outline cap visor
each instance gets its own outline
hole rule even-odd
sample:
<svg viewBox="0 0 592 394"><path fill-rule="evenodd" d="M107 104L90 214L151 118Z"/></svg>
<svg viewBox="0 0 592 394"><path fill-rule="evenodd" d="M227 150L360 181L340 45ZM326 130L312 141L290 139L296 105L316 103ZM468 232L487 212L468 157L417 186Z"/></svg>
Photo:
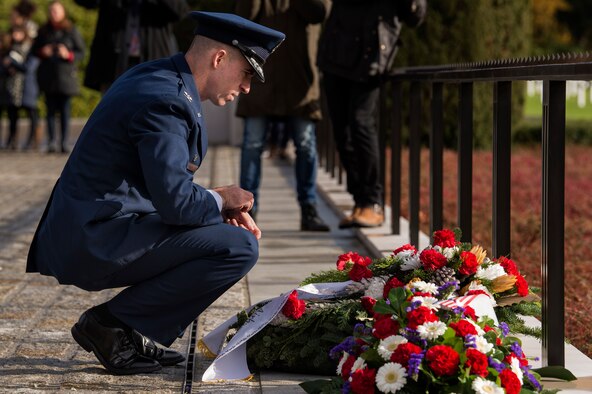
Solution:
<svg viewBox="0 0 592 394"><path fill-rule="evenodd" d="M248 56L247 55L243 53L243 55L252 67L254 71L258 78L261 82L265 82L265 79L263 71L261 66L255 59L255 58Z"/></svg>

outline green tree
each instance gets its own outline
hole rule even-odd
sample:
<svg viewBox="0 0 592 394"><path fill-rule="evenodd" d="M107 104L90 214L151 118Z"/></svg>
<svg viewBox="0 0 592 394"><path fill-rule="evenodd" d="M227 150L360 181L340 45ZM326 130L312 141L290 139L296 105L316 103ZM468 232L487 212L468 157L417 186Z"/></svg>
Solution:
<svg viewBox="0 0 592 394"><path fill-rule="evenodd" d="M402 45L394 66L440 65L519 57L530 55L532 38L532 15L530 0L433 0L428 2L429 6L426 21L417 29L403 28ZM474 142L476 147L486 147L491 145L492 115L492 94L493 88L491 83L476 83L474 90ZM455 86L449 86L444 90L445 118L445 142L447 146L456 147L457 135L457 114L455 110L458 102L458 92ZM518 83L513 90L513 119L515 123L521 119L524 96L523 88ZM429 113L429 102L423 102L425 114ZM430 124L424 123L426 133Z"/></svg>

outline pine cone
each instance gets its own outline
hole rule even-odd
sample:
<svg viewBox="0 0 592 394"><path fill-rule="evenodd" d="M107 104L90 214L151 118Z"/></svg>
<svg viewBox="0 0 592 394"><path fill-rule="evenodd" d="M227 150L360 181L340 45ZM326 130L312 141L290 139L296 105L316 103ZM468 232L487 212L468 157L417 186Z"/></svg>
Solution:
<svg viewBox="0 0 592 394"><path fill-rule="evenodd" d="M433 272L435 273L432 274L432 278L431 282L437 285L437 286L441 286L448 282L449 282L456 279L455 276L455 270L449 267L443 267Z"/></svg>

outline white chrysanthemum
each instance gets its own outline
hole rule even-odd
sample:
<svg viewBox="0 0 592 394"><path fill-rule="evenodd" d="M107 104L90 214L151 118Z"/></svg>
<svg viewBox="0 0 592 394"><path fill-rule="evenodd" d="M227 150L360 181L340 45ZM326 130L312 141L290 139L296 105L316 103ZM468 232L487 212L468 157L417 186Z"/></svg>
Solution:
<svg viewBox="0 0 592 394"><path fill-rule="evenodd" d="M477 336L476 341L475 340L477 350L485 354L487 354L494 348L493 344L489 343L483 336Z"/></svg>
<svg viewBox="0 0 592 394"><path fill-rule="evenodd" d="M459 247L457 246L453 247L449 247L443 248L442 252L441 253L449 260L453 258L455 254L459 251Z"/></svg>
<svg viewBox="0 0 592 394"><path fill-rule="evenodd" d="M483 269L483 265L478 268L476 273L476 277L482 279L493 280L501 276L506 275L506 272L500 264L493 264Z"/></svg>
<svg viewBox="0 0 592 394"><path fill-rule="evenodd" d="M383 292L385 284L386 283L384 279L380 277L374 277L369 280L369 284L363 296L368 296L378 300L379 299L383 299Z"/></svg>
<svg viewBox="0 0 592 394"><path fill-rule="evenodd" d="M378 388L382 393L395 393L402 388L403 388L406 383L406 370L401 364L389 362L380 367L377 372L375 380Z"/></svg>
<svg viewBox="0 0 592 394"><path fill-rule="evenodd" d="M472 387L476 394L504 394L504 389L498 386L495 382L485 379L481 377L476 377L472 384Z"/></svg>
<svg viewBox="0 0 592 394"><path fill-rule="evenodd" d="M351 370L352 373L359 369L364 369L367 365L365 361L362 357L358 357L353 364Z"/></svg>
<svg viewBox="0 0 592 394"><path fill-rule="evenodd" d="M398 253L395 257L400 259L401 263L401 270L405 271L412 270L416 269L421 267L421 263L417 254L410 250L406 250Z"/></svg>
<svg viewBox="0 0 592 394"><path fill-rule="evenodd" d="M417 281L412 284L414 288L415 288L421 292L425 293L436 294L438 293L438 287L436 284L429 282L421 281Z"/></svg>
<svg viewBox="0 0 592 394"><path fill-rule="evenodd" d="M424 306L430 309L435 311L439 310L440 306L440 305L436 304L438 303L438 299L434 297L432 297L414 296L411 301L413 302L417 302L417 301L421 302L421 306Z"/></svg>
<svg viewBox="0 0 592 394"><path fill-rule="evenodd" d="M343 350L343 354L342 357L341 357L336 370L338 376L341 376L343 366L346 361L350 356L349 354L344 351Z"/></svg>
<svg viewBox="0 0 592 394"><path fill-rule="evenodd" d="M517 357L511 357L511 368L512 372L514 372L518 378L522 386L523 382L523 373L521 369L520 368L520 363Z"/></svg>
<svg viewBox="0 0 592 394"><path fill-rule="evenodd" d="M436 322L427 322L417 327L417 331L422 339L433 340L437 339L440 336L444 334L448 326L442 322L438 321Z"/></svg>
<svg viewBox="0 0 592 394"><path fill-rule="evenodd" d="M400 344L407 343L408 341L406 338L400 335L391 335L386 338L382 339L379 343L377 350L380 355L387 361L389 361L392 354Z"/></svg>

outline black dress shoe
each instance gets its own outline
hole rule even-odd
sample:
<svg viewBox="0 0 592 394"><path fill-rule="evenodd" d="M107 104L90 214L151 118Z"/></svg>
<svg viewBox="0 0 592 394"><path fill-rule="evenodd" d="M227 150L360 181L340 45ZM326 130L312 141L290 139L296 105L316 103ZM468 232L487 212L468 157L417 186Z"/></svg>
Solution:
<svg viewBox="0 0 592 394"><path fill-rule="evenodd" d="M158 362L139 353L129 334L122 328L115 328L101 325L93 311L86 311L82 315L77 323L72 327L71 332L76 342L88 352L92 351L99 361L109 372L119 375L128 375L133 374L148 373L160 370L162 367Z"/></svg>
<svg viewBox="0 0 592 394"><path fill-rule="evenodd" d="M157 346L155 342L139 333L135 330L132 330L131 335L133 341L139 354L154 360L163 366L172 366L185 361L185 357L180 353L171 349L167 349Z"/></svg>
<svg viewBox="0 0 592 394"><path fill-rule="evenodd" d="M320 217L319 217L315 206L311 204L301 204L301 231L309 231L326 232L330 231L329 226L324 223Z"/></svg>

